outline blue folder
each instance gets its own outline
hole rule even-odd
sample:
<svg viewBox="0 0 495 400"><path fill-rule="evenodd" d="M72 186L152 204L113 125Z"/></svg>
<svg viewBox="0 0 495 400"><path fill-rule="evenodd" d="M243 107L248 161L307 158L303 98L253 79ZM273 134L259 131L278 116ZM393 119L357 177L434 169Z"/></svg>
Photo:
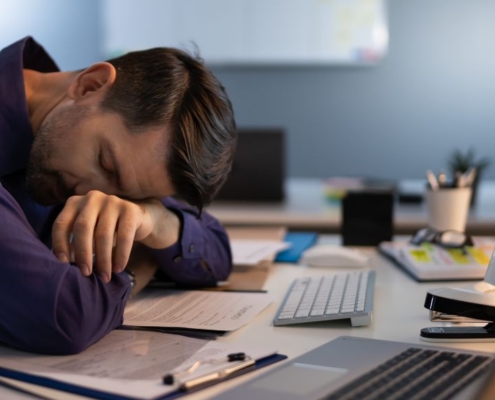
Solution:
<svg viewBox="0 0 495 400"><path fill-rule="evenodd" d="M313 232L288 232L285 237L283 241L290 243L291 247L279 253L278 254L275 259L275 262L279 262L294 263L298 262L303 252L307 249L315 245L318 238L318 234Z"/></svg>

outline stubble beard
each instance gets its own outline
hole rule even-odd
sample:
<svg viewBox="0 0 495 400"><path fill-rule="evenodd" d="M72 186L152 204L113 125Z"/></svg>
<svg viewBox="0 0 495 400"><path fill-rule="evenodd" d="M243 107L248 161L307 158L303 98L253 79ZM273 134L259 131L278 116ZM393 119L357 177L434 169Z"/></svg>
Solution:
<svg viewBox="0 0 495 400"><path fill-rule="evenodd" d="M45 120L38 131L34 139L29 158L26 171L26 183L28 192L33 199L38 203L46 206L64 203L73 193L66 183L60 171L50 168L50 159L56 156L60 151L60 145L56 142L63 139L63 135L74 127L86 113L85 109L78 110L74 113L66 109L61 109L57 115L53 115L49 120Z"/></svg>

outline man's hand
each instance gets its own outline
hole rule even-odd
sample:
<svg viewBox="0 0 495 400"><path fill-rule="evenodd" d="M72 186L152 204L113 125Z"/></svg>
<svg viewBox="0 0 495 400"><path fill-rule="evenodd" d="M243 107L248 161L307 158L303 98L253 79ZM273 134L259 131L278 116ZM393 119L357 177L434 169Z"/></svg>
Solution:
<svg viewBox="0 0 495 400"><path fill-rule="evenodd" d="M69 198L64 208L55 221L52 232L52 250L59 260L66 262L70 261L73 253L75 262L85 276L89 276L94 268L104 282L110 281L112 271L117 273L123 271L128 262L134 242L136 241L153 248L164 248L170 246L178 240L180 227L180 221L174 213L165 208L159 200L153 199L131 202L112 195L107 195L98 191L91 191L83 196L73 196ZM72 243L69 242L72 232Z"/></svg>

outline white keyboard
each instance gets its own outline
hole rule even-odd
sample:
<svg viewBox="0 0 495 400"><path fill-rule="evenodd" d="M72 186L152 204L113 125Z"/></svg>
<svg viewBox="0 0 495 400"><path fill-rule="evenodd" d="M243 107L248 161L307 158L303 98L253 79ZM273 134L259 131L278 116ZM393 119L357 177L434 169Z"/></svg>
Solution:
<svg viewBox="0 0 495 400"><path fill-rule="evenodd" d="M373 306L373 300L375 281L375 272L371 270L360 270L340 273L334 273L323 276L298 278L292 283L274 319L274 325L284 325L342 319L350 319L352 326L370 325Z"/></svg>

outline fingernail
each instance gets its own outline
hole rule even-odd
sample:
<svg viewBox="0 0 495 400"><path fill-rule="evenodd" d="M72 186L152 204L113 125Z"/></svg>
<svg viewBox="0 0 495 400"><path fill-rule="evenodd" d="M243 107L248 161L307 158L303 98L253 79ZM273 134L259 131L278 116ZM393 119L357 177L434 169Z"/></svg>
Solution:
<svg viewBox="0 0 495 400"><path fill-rule="evenodd" d="M110 280L110 276L106 273L102 273L101 272L100 277L104 283L108 283Z"/></svg>
<svg viewBox="0 0 495 400"><path fill-rule="evenodd" d="M65 253L59 253L57 256L58 260L65 263L68 262L68 259Z"/></svg>
<svg viewBox="0 0 495 400"><path fill-rule="evenodd" d="M86 264L82 264L80 267L82 272L84 276L89 276L90 274L90 270L88 265Z"/></svg>

